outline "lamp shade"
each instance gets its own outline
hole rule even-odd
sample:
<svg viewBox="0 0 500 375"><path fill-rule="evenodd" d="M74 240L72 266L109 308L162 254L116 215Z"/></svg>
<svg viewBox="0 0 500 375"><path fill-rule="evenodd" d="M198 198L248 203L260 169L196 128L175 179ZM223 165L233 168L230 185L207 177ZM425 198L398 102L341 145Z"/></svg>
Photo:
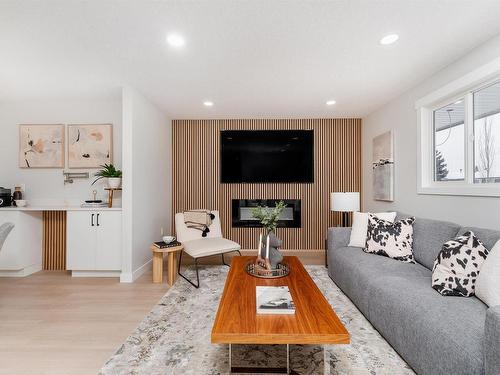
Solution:
<svg viewBox="0 0 500 375"><path fill-rule="evenodd" d="M356 212L360 210L360 196L359 192L331 192L331 202L330 206L332 211L347 212Z"/></svg>

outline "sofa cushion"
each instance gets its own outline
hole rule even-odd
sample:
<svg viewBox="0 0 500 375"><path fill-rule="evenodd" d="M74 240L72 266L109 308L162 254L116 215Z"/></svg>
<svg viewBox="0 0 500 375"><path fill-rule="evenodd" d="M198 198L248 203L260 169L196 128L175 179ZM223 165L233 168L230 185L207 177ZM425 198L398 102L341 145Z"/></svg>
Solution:
<svg viewBox="0 0 500 375"><path fill-rule="evenodd" d="M237 243L227 239L218 237L219 238L213 238L205 237L207 238L202 238L184 242L182 244L184 247L184 251L194 258L203 257L227 252L240 250L240 245Z"/></svg>
<svg viewBox="0 0 500 375"><path fill-rule="evenodd" d="M394 222L387 221L379 218L369 213L368 227L365 252L389 257L396 260L409 263L414 263L413 252L413 227L414 217Z"/></svg>
<svg viewBox="0 0 500 375"><path fill-rule="evenodd" d="M370 294L370 285L378 278L384 275L390 275L394 276L401 275L426 276L430 278L431 271L421 265L400 262L393 259L366 253L360 248L354 247L341 247L330 252L329 257L329 264L328 268L330 276L333 280L348 296L364 315L368 317L369 309L369 304L372 297Z"/></svg>
<svg viewBox="0 0 500 375"><path fill-rule="evenodd" d="M444 243L441 251L435 261L433 269L432 280L432 287L441 294L445 296L455 296L468 297L474 295L475 289L475 284L482 265L489 253L481 241L475 236L473 232L469 231Z"/></svg>
<svg viewBox="0 0 500 375"><path fill-rule="evenodd" d="M451 239L455 238L460 228L458 224L443 221L427 219L417 217L413 226L414 235L413 252L415 260L426 267L430 270L433 268L434 261L441 250L443 243ZM411 216L402 213L398 213L396 220Z"/></svg>
<svg viewBox="0 0 500 375"><path fill-rule="evenodd" d="M394 276L389 275L374 279L370 287L370 299L369 314L371 322L374 326L406 360L418 374L442 374L467 375L484 373L483 352L484 329L487 307L477 298L459 298L443 297L430 287L431 276L400 275Z"/></svg>

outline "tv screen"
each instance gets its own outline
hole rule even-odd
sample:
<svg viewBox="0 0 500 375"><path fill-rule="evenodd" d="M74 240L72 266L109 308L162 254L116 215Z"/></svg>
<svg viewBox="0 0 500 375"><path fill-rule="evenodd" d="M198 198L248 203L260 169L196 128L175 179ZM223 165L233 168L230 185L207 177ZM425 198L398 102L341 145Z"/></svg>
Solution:
<svg viewBox="0 0 500 375"><path fill-rule="evenodd" d="M221 131L221 183L289 183L293 182L300 183L309 183L314 181L314 162L313 158L314 148L314 135L313 130L267 130L263 131L243 130Z"/></svg>

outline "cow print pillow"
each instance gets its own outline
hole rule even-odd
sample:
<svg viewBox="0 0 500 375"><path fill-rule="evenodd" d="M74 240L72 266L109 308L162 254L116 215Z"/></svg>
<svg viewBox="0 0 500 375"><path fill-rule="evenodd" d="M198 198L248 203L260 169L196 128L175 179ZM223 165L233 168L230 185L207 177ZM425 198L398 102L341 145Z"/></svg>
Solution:
<svg viewBox="0 0 500 375"><path fill-rule="evenodd" d="M488 251L480 240L475 236L473 232L468 231L452 240L446 242L443 246L441 251L435 261L433 266L432 281L432 287L444 296L462 296L466 297L474 295L476 279L479 274L481 266L488 254Z"/></svg>
<svg viewBox="0 0 500 375"><path fill-rule="evenodd" d="M376 217L376 216L369 214L368 228L365 252L389 257L401 261L409 263L414 263L413 252L413 225L415 218L413 217L401 220L393 223Z"/></svg>

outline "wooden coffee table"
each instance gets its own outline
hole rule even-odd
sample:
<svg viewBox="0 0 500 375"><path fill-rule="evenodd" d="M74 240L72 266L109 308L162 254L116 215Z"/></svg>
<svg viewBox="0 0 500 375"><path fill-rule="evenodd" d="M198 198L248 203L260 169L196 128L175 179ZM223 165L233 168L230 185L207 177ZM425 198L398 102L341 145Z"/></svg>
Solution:
<svg viewBox="0 0 500 375"><path fill-rule="evenodd" d="M290 265L291 270L288 276L277 279L262 279L248 275L245 270L245 264L256 257L241 256L232 258L231 269L227 278L219 307L212 330L211 339L212 343L229 344L229 364L231 373L269 373L270 369L232 367L231 350L231 344L282 344L287 346L287 368L271 369L276 373L291 373L289 362L289 344L348 344L350 340L348 332L327 301L313 281L297 257L284 257L284 261ZM256 313L256 286L288 286L297 311L292 315L265 315Z"/></svg>

